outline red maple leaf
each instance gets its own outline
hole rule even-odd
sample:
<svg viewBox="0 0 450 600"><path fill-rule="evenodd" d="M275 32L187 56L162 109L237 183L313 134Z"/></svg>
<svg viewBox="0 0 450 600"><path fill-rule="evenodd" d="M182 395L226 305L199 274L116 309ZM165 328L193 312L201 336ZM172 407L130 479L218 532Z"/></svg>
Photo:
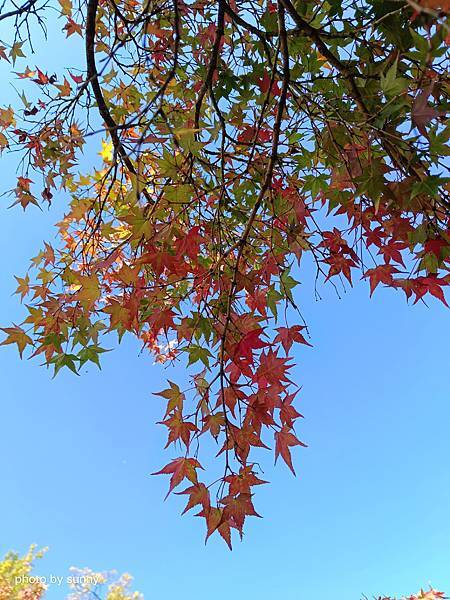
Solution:
<svg viewBox="0 0 450 600"><path fill-rule="evenodd" d="M258 478L252 470L255 465L249 465L240 468L239 474L228 475L225 479L225 482L229 484L229 492L231 495L235 495L239 493L250 493L252 486L265 484L267 482Z"/></svg>
<svg viewBox="0 0 450 600"><path fill-rule="evenodd" d="M179 457L168 464L159 471L151 474L153 475L166 474L172 474L170 481L169 490L166 496L166 499L171 492L171 491L186 478L190 481L195 484L197 483L197 476L196 469L202 469L201 465L196 459L183 457Z"/></svg>
<svg viewBox="0 0 450 600"><path fill-rule="evenodd" d="M76 75L72 74L69 70L69 74L71 78L72 78L75 83L80 84L83 82L84 78L82 75Z"/></svg>
<svg viewBox="0 0 450 600"><path fill-rule="evenodd" d="M280 85L279 87L279 82L275 81L271 84L272 78L268 71L265 71L263 77L257 80L258 81L258 85L261 91L266 95L270 89L271 94L275 96L279 96L281 92Z"/></svg>
<svg viewBox="0 0 450 600"><path fill-rule="evenodd" d="M295 408L292 403L297 393L292 394L286 395L285 399L282 401L280 409L280 420L283 425L287 425L288 427L292 427L294 420L300 417L304 417Z"/></svg>
<svg viewBox="0 0 450 600"><path fill-rule="evenodd" d="M298 440L298 439L291 431L289 427L283 426L281 430L275 433L275 462L277 461L279 454L281 456L292 472L295 476L295 471L292 462L292 457L289 448L295 446L301 446L306 447L306 444Z"/></svg>
<svg viewBox="0 0 450 600"><path fill-rule="evenodd" d="M448 304L445 298L442 287L448 285L448 283L445 279L430 275L427 277L419 277L413 280L413 290L416 296L414 304L418 302L427 292L441 301L444 305L448 307Z"/></svg>
<svg viewBox="0 0 450 600"><path fill-rule="evenodd" d="M244 359L249 362L253 361L253 351L259 349L266 347L268 343L261 340L260 336L264 333L262 328L258 328L244 334L240 341L236 345L234 350L233 361L238 364Z"/></svg>
<svg viewBox="0 0 450 600"><path fill-rule="evenodd" d="M287 355L294 342L296 342L311 346L300 332L306 327L302 326L296 325L291 327L281 327L277 328L278 334L274 339L274 343L281 343Z"/></svg>
<svg viewBox="0 0 450 600"><path fill-rule="evenodd" d="M383 283L388 286L391 286L393 283L393 274L398 273L400 271L390 264L383 264L376 267L372 269L367 270L363 277L365 278L369 277L370 281L370 295L372 295L379 283Z"/></svg>
<svg viewBox="0 0 450 600"><path fill-rule="evenodd" d="M261 517L255 510L251 499L252 495L249 493L241 493L236 496L230 494L222 499L221 502L224 506L223 515L226 520L231 521L242 535L242 532L246 516L255 516L261 518Z"/></svg>
<svg viewBox="0 0 450 600"><path fill-rule="evenodd" d="M231 538L231 532L230 528L231 526L230 521L225 518L223 509L216 507L212 507L208 510L204 509L195 516L204 517L207 525L207 534L205 540L205 544L209 537L217 530L228 546L230 550L232 549Z"/></svg>
<svg viewBox="0 0 450 600"><path fill-rule="evenodd" d="M266 387L271 384L279 384L282 382L290 382L286 375L287 372L292 366L287 364L289 358L281 358L271 349L266 353L262 352L260 359L260 364L256 373L255 378L260 387Z"/></svg>
<svg viewBox="0 0 450 600"><path fill-rule="evenodd" d="M166 448L172 443L180 439L181 439L188 449L189 446L191 433L197 431L197 426L193 423L188 421L184 421L181 412L177 409L175 409L174 414L169 417L165 420L158 423L165 425L169 430L168 439L165 448Z"/></svg>
<svg viewBox="0 0 450 600"><path fill-rule="evenodd" d="M197 483L193 485L180 492L175 492L179 495L189 495L189 499L187 504L182 514L184 514L189 510L194 507L200 504L205 511L209 511L210 507L210 495L208 490L206 486L202 483Z"/></svg>

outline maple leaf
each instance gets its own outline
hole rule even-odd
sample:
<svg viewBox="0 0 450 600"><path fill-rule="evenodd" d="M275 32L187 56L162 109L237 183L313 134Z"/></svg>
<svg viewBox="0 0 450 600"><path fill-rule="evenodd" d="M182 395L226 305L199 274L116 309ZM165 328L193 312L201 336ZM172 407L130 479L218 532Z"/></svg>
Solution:
<svg viewBox="0 0 450 600"><path fill-rule="evenodd" d="M15 294L19 294L21 296L21 300L23 300L25 296L29 293L30 287L30 278L28 274L23 278L22 278L15 276L15 278L18 284L19 284L15 292Z"/></svg>
<svg viewBox="0 0 450 600"><path fill-rule="evenodd" d="M113 153L114 147L112 142L107 142L109 141L102 140L101 142L102 148L100 152L98 153L101 158L106 162L110 162L113 158Z"/></svg>
<svg viewBox="0 0 450 600"><path fill-rule="evenodd" d="M174 410L182 411L185 398L185 394L181 392L181 391L178 385L170 381L168 381L170 388L159 392L154 393L154 395L160 396L168 400L166 411L164 417Z"/></svg>
<svg viewBox="0 0 450 600"><path fill-rule="evenodd" d="M266 347L268 343L261 340L260 337L264 332L259 326L259 328L246 332L236 346L233 353L233 361L239 363L243 359L252 362L253 356L253 351Z"/></svg>
<svg viewBox="0 0 450 600"><path fill-rule="evenodd" d="M311 346L311 344L305 340L304 336L300 332L306 327L302 326L296 325L291 327L283 327L277 328L278 335L274 339L274 343L281 343L287 355L294 342L296 342Z"/></svg>
<svg viewBox="0 0 450 600"><path fill-rule="evenodd" d="M165 310L155 311L149 316L147 320L153 330L157 333L162 330L167 331L167 329L174 327L175 312L169 308Z"/></svg>
<svg viewBox="0 0 450 600"><path fill-rule="evenodd" d="M203 424L202 433L206 431L210 431L211 435L216 438L218 437L220 432L222 428L225 424L225 417L224 413L219 411L213 414L206 415L203 420Z"/></svg>
<svg viewBox="0 0 450 600"><path fill-rule="evenodd" d="M230 494L222 499L220 503L224 505L223 514L224 519L231 521L236 527L241 535L246 517L251 516L261 517L255 510L251 499L252 495L249 493L241 493L236 496Z"/></svg>
<svg viewBox="0 0 450 600"><path fill-rule="evenodd" d="M292 472L295 476L295 472L292 461L291 453L289 448L295 446L301 446L306 447L306 444L298 440L298 438L292 433L290 428L284 425L280 431L275 432L275 462L277 461L279 454L281 456Z"/></svg>
<svg viewBox="0 0 450 600"><path fill-rule="evenodd" d="M260 364L256 373L255 379L262 388L274 383L287 382L289 381L286 375L291 366L287 364L289 358L281 358L271 349L266 353L262 353L260 359Z"/></svg>
<svg viewBox="0 0 450 600"><path fill-rule="evenodd" d="M431 275L427 277L419 277L413 280L413 290L416 296L414 304L418 302L427 293L429 293L441 301L444 305L448 307L448 304L445 298L442 287L448 285L448 281Z"/></svg>
<svg viewBox="0 0 450 600"><path fill-rule="evenodd" d="M190 440L192 432L198 431L194 423L184 420L180 410L176 409L172 415L163 421L158 423L164 425L169 429L168 439L165 448L166 448L172 443L180 439L184 443L187 448L189 448Z"/></svg>
<svg viewBox="0 0 450 600"><path fill-rule="evenodd" d="M204 517L207 525L207 532L205 540L205 544L211 535L217 530L228 546L230 550L232 550L231 537L230 522L224 518L224 512L222 508L216 507L212 507L207 510L204 509L195 516Z"/></svg>
<svg viewBox="0 0 450 600"><path fill-rule="evenodd" d="M63 29L66 31L66 37L69 37L75 33L76 33L81 36L82 36L82 30L81 25L75 22L72 18L68 17L67 22Z"/></svg>
<svg viewBox="0 0 450 600"><path fill-rule="evenodd" d="M28 345L32 345L33 341L29 335L19 326L13 326L15 327L0 328L8 337L0 343L2 345L16 344L21 358L23 353L23 352Z"/></svg>
<svg viewBox="0 0 450 600"><path fill-rule="evenodd" d="M165 498L167 498L172 491L177 486L186 478L194 484L198 484L197 474L196 469L202 469L202 467L196 459L183 457L179 457L168 464L159 471L152 473L152 475L171 474L172 476L170 480L169 490Z"/></svg>
<svg viewBox="0 0 450 600"><path fill-rule="evenodd" d="M176 494L181 495L189 495L189 499L187 504L182 514L184 514L191 509L196 506L200 504L205 512L208 512L210 508L210 496L209 491L206 486L202 483L198 483L191 486L180 492L176 492Z"/></svg>
<svg viewBox="0 0 450 600"><path fill-rule="evenodd" d="M239 400L244 400L246 397L244 393L234 386L226 387L220 390L220 393L219 393L216 407L223 404L230 410L233 416L235 416L235 407Z"/></svg>
<svg viewBox="0 0 450 600"><path fill-rule="evenodd" d="M297 393L288 394L281 403L280 410L280 420L282 424L292 427L294 420L300 417L303 417L295 408L292 403Z"/></svg>
<svg viewBox="0 0 450 600"><path fill-rule="evenodd" d="M31 70L27 65L24 72L15 72L16 75L21 79L26 79L35 77L36 73L36 71Z"/></svg>
<svg viewBox="0 0 450 600"><path fill-rule="evenodd" d="M271 82L272 79L269 73L265 70L263 77L258 80L258 85L261 91L266 95L270 89L272 95L279 96L281 92L278 81Z"/></svg>
<svg viewBox="0 0 450 600"><path fill-rule="evenodd" d="M267 290L256 290L253 292L248 294L246 298L246 302L250 309L259 311L260 315L267 316Z"/></svg>
<svg viewBox="0 0 450 600"><path fill-rule="evenodd" d="M50 82L51 78L45 73L38 68L36 68L36 75L38 76L33 79L34 82L40 85L46 85Z"/></svg>
<svg viewBox="0 0 450 600"><path fill-rule="evenodd" d="M69 71L69 74L71 78L72 78L75 83L80 84L83 82L84 78L82 75L75 75Z"/></svg>
<svg viewBox="0 0 450 600"><path fill-rule="evenodd" d="M25 57L25 55L22 49L24 42L22 41L23 42L16 41L12 46L10 50L9 55L12 59L13 64L15 64L17 58L21 58Z"/></svg>
<svg viewBox="0 0 450 600"><path fill-rule="evenodd" d="M5 129L12 125L15 125L15 114L13 109L11 106L7 108L0 108L0 126Z"/></svg>
<svg viewBox="0 0 450 600"><path fill-rule="evenodd" d="M7 62L11 62L6 54L6 47L1 45L0 46L0 59L3 59L7 61Z"/></svg>
<svg viewBox="0 0 450 600"><path fill-rule="evenodd" d="M370 278L370 295L372 295L379 283L383 283L386 285L392 285L393 281L393 274L398 273L400 271L390 264L386 264L380 265L372 269L367 270L365 274L364 273L364 278Z"/></svg>
<svg viewBox="0 0 450 600"><path fill-rule="evenodd" d="M101 294L101 289L99 283L98 277L94 274L88 276L80 275L77 276L78 282L78 291L76 291L76 298L81 302L83 306L90 307L94 305L96 301L100 298Z"/></svg>
<svg viewBox="0 0 450 600"><path fill-rule="evenodd" d="M30 186L33 181L27 177L19 176L17 179L17 185L15 189L15 193L17 199L14 204L20 204L24 210L29 204L33 204L38 206L38 202L31 192Z"/></svg>
<svg viewBox="0 0 450 600"><path fill-rule="evenodd" d="M190 229L188 233L175 241L175 247L178 255L186 255L193 260L198 258L200 248L200 244L204 241L204 237L199 233L200 229L198 226Z"/></svg>
<svg viewBox="0 0 450 600"><path fill-rule="evenodd" d="M56 86L60 91L59 97L66 97L70 95L71 91L71 87L69 82L65 77L64 79L64 83L61 85L56 85Z"/></svg>
<svg viewBox="0 0 450 600"><path fill-rule="evenodd" d="M225 479L225 482L229 484L229 494L234 496L240 493L245 493L250 494L252 486L266 484L267 482L258 478L255 474L253 470L254 465L247 465L240 468L239 474L228 475Z"/></svg>
<svg viewBox="0 0 450 600"><path fill-rule="evenodd" d="M417 94L414 100L412 108L412 121L422 135L428 138L428 133L426 127L431 121L439 116L440 112L435 108L429 105L428 102L429 97L433 90L434 82L431 83L431 84Z"/></svg>
<svg viewBox="0 0 450 600"><path fill-rule="evenodd" d="M273 399L277 399L277 395L268 394L266 388L261 388L257 393L250 396L248 400L248 409L245 416L244 425L250 427L256 435L261 436L261 431L263 426L271 426L275 424L273 416Z"/></svg>
<svg viewBox="0 0 450 600"><path fill-rule="evenodd" d="M236 426L229 422L227 427L228 433L228 437L222 447L217 454L218 456L228 449L234 449L235 452L241 464L245 464L247 460L251 447L258 447L268 449L268 446L263 443L259 434L255 433L248 424L244 424L241 428Z"/></svg>
<svg viewBox="0 0 450 600"><path fill-rule="evenodd" d="M131 324L131 311L125 306L116 300L112 300L107 306L103 308L103 312L110 315L110 330L121 328L125 329L129 329Z"/></svg>

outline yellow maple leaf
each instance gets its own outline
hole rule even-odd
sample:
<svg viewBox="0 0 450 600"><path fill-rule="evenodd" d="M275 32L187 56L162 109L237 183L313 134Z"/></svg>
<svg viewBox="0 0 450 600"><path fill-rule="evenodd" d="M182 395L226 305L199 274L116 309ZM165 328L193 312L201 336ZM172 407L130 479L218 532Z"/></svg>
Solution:
<svg viewBox="0 0 450 600"><path fill-rule="evenodd" d="M101 291L97 275L91 274L93 275L86 276L78 275L78 280L82 287L77 290L76 296L77 300L81 302L84 307L89 308L94 305L96 301L100 298Z"/></svg>
<svg viewBox="0 0 450 600"><path fill-rule="evenodd" d="M113 146L112 142L108 142L104 140L102 140L102 149L99 153L99 154L105 162L108 162L112 160L113 156Z"/></svg>
<svg viewBox="0 0 450 600"><path fill-rule="evenodd" d="M21 296L21 300L29 293L30 285L29 287L30 279L28 275L27 275L23 278L19 278L21 277L14 276L18 283L19 284L15 292L15 294L20 294Z"/></svg>

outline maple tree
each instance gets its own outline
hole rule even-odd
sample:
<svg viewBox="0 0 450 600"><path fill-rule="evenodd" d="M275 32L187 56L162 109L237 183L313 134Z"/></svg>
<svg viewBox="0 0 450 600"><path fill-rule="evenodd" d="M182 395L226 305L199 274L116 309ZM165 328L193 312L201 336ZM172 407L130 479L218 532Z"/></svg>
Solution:
<svg viewBox="0 0 450 600"><path fill-rule="evenodd" d="M23 82L22 105L0 108L0 147L20 154L22 167L11 193L12 203L25 208L51 202L58 190L71 196L67 212L57 226L59 242L42 248L25 277L17 277L19 293L28 313L22 324L5 327L3 344L16 344L21 355L27 351L58 371L65 368L77 373L86 362L99 363L106 335L131 333L161 362L184 360L190 369L192 385L183 388L176 381L157 393L167 404L162 424L168 431L167 445L176 456L157 472L170 477L169 489L187 497L185 512L193 508L206 521L207 537L217 531L231 548L231 530L241 533L247 516L259 516L253 504L253 489L262 484L254 453L270 446L294 473L292 449L304 445L294 427L302 416L293 405L299 389L290 376L292 344L310 345L308 332L294 295L304 260L316 265L316 294L320 279L337 287L360 277L368 280L371 294L382 284L400 291L415 303L432 296L447 304L443 290L450 284L450 180L447 176L450 130L446 118L449 104L448 49L449 40L448 0L257 0L60 0L55 3L67 37L84 41L84 62L53 75L42 66L26 66L31 20L44 27L51 0L27 0L0 15L14 24L12 38L1 41L0 60L10 62L14 73ZM80 154L96 133L102 136L101 164L87 172L79 171ZM205 467L211 455L224 462L219 477L212 482Z"/></svg>

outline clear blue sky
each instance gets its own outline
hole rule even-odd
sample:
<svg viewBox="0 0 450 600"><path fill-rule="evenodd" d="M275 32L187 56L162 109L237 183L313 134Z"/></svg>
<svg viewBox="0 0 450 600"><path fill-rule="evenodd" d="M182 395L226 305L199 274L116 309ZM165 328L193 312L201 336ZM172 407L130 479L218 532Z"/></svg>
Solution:
<svg viewBox="0 0 450 600"><path fill-rule="evenodd" d="M268 599L299 600L359 600L362 594L406 594L430 583L450 592L450 473L450 405L448 395L450 312L438 304L407 306L402 295L380 288L369 301L367 285L358 284L339 301L329 287L322 302L315 302L311 278L301 288L298 298L310 327L314 349L299 349L294 377L303 387L299 408L305 416L298 433L309 446L294 454L298 477L293 478L283 463L274 469L272 454L263 457L264 475L272 484L258 488L254 506L265 518L248 520L244 542L236 541L232 553L215 537L204 547L204 521L180 514L185 500L174 496L163 502L168 478L148 476L172 458L173 452L162 452L166 433L153 423L161 418L162 403L150 394L163 388L166 375L175 380L178 373L153 365L151 357L138 355L139 347L130 339L103 358L103 370L90 369L80 377L62 372L56 379L36 362L20 361L13 348L0 348L1 407L0 430L1 481L0 508L0 553L13 549L24 551L31 542L51 548L39 567L39 575L67 575L71 565L130 572L147 600L182 597L189 600ZM7 210L8 200L1 200L2 234L0 238L0 323L5 326L22 318L12 274L22 274L44 239L52 239L51 225L64 210L64 197L55 197L51 212ZM76 63L68 44L46 53L50 65ZM11 162L0 162L1 184L9 180ZM48 600L62 600L62 588L49 589ZM11 91L3 90L0 104L10 101Z"/></svg>

